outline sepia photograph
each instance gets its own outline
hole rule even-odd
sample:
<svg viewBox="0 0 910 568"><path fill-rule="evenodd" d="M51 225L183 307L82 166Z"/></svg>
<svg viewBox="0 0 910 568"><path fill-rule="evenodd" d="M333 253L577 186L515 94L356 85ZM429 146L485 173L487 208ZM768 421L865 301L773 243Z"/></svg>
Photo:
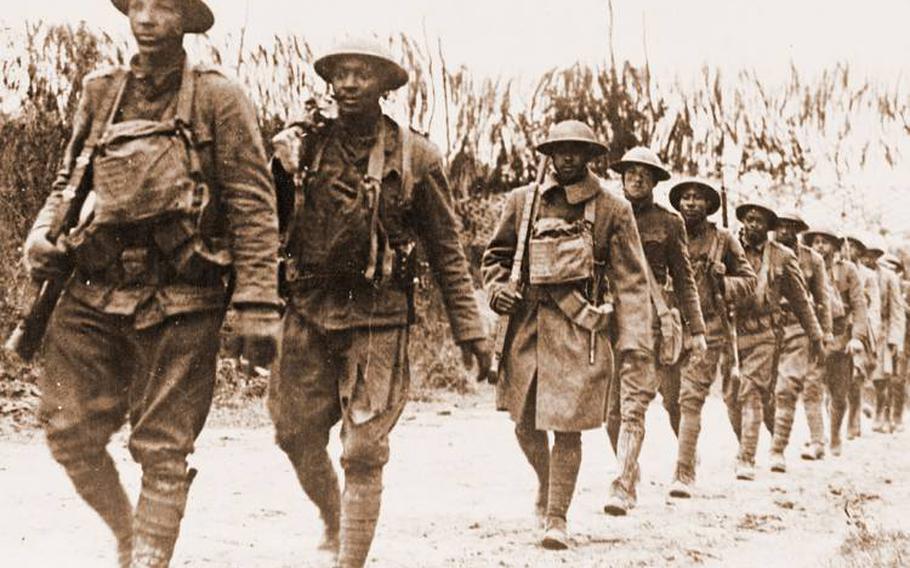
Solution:
<svg viewBox="0 0 910 568"><path fill-rule="evenodd" d="M348 0L28 0L0 12L0 563L14 568L376 568L697 567L898 568L910 565L910 428L905 427L910 352L910 2L793 0Z"/></svg>

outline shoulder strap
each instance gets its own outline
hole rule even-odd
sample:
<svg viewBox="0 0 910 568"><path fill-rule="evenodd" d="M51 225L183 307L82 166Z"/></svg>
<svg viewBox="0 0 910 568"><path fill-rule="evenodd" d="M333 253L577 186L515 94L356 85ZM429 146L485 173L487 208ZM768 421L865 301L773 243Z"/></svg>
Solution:
<svg viewBox="0 0 910 568"><path fill-rule="evenodd" d="M719 229L715 228L712 238L707 257L710 262L715 263L722 262L725 246L722 245L721 232Z"/></svg>
<svg viewBox="0 0 910 568"><path fill-rule="evenodd" d="M186 125L190 125L192 117L192 109L194 100L196 83L196 71L187 59L184 65L180 89L178 93L176 115L176 119Z"/></svg>
<svg viewBox="0 0 910 568"><path fill-rule="evenodd" d="M766 300L765 295L767 291L769 284L771 257L771 250L772 246L771 242L766 242L762 257L762 265L758 274L756 289L756 295L757 301L760 305L764 304Z"/></svg>
<svg viewBox="0 0 910 568"><path fill-rule="evenodd" d="M646 273L651 293L652 301L656 309L658 316L661 317L668 313L669 309L664 298L662 289L658 283L651 267L646 258L645 257Z"/></svg>
<svg viewBox="0 0 910 568"><path fill-rule="evenodd" d="M115 73L115 78L109 89L105 91L100 105L97 110L99 119L94 121L91 132L85 146L87 148L96 146L104 136L105 133L114 122L125 92L128 81L129 75L128 71L124 69L118 69Z"/></svg>
<svg viewBox="0 0 910 568"><path fill-rule="evenodd" d="M408 126L399 126L401 151L402 153L402 167L401 178L403 199L406 203L409 202L413 191L414 177L412 169L412 160L414 137Z"/></svg>
<svg viewBox="0 0 910 568"><path fill-rule="evenodd" d="M529 188L524 198L524 202L522 210L522 214L517 237L516 247L510 274L509 281L512 285L516 286L520 283L522 275L522 266L525 254L525 251L531 224L535 215L535 205L539 190L539 184L533 183Z"/></svg>
<svg viewBox="0 0 910 568"><path fill-rule="evenodd" d="M366 178L366 186L372 189L370 197L371 203L370 248L368 263L364 274L367 281L373 281L376 275L380 253L379 248L381 238L379 213L381 197L381 186L385 162L385 120L382 116L379 121L375 141L370 152ZM389 261L390 254L383 254L385 261L382 267L382 272L385 276L386 265ZM384 252L388 252L388 243L386 238L381 239L385 241Z"/></svg>

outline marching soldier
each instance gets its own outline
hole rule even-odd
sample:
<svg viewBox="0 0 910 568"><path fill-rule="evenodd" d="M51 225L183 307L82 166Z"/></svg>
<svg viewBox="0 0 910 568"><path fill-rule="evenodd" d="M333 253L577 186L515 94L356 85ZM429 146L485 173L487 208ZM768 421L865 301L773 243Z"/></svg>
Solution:
<svg viewBox="0 0 910 568"><path fill-rule="evenodd" d="M894 255L884 254L876 265L881 296L881 324L879 334L878 357L876 370L873 376L876 396L876 410L873 430L877 432L893 432L892 411L891 407L893 402L891 395L899 372L899 362L903 355L906 326L906 316L899 274L900 262Z"/></svg>
<svg viewBox="0 0 910 568"><path fill-rule="evenodd" d="M648 266L647 275L651 292L651 301L655 309L655 354L660 351L661 343L681 341L683 333L678 338L667 337L669 331L662 321L668 314L668 308L678 305L685 329L691 338L687 353L677 354L675 360L668 361L656 356L653 369L647 370L655 376L639 375L637 387L645 392L659 389L674 432L678 436L680 416L679 397L681 368L686 359L691 358L696 364L706 353L705 326L693 273L688 254L685 226L679 214L668 210L654 202L653 192L656 184L671 177L654 152L645 147L637 147L627 151L621 160L611 165L611 169L621 174L624 194L632 206ZM618 383L611 387L607 427L610 439L622 467L628 464L633 470L623 473L613 484L610 497L604 509L610 515L624 515L636 503L635 486L638 480L637 458L644 433L643 426L631 425L623 434L620 417L626 413L620 407L626 402Z"/></svg>
<svg viewBox="0 0 910 568"><path fill-rule="evenodd" d="M847 417L847 439L851 440L861 435L861 424L863 389L867 379L874 377L877 372L879 344L885 339L881 336L883 311L882 296L877 261L884 253L884 247L878 247L873 244L875 240L873 235L860 236L855 234L846 236L846 255L857 267L863 287L867 308L867 325L868 333L863 352L854 359L854 371L847 393L848 406Z"/></svg>
<svg viewBox="0 0 910 568"><path fill-rule="evenodd" d="M893 257L892 265L902 277L901 286L904 305L906 322L903 347L899 361L898 371L894 376L894 380L891 385L891 417L892 431L902 432L904 428L902 420L904 411L908 368L908 359L910 359L910 280L905 279L906 271L903 263L900 258Z"/></svg>
<svg viewBox="0 0 910 568"><path fill-rule="evenodd" d="M736 304L736 318L741 376L736 393L724 392L728 404L737 407L741 416L740 450L736 467L736 478L743 480L754 480L754 461L763 415L762 398L771 386L776 336L783 320L782 304L786 304L808 337L811 358L819 357L822 351L823 334L815 314L797 258L791 250L776 242L768 240L768 232L777 225L778 217L772 209L759 203L747 202L736 208L736 216L742 224L741 239L747 257L757 274L756 294Z"/></svg>
<svg viewBox="0 0 910 568"><path fill-rule="evenodd" d="M588 170L588 162L607 151L587 125L570 119L553 126L546 141L538 146L538 151L552 157L553 168L540 186L523 186L510 193L501 220L483 258L483 274L494 311L510 316L502 377L497 386L498 406L511 414L518 443L539 479L537 510L547 523L543 546L554 549L567 548L566 515L572 497L581 460L581 431L602 426L609 381L614 369L613 354L606 329L611 308L620 334L616 346L622 359L640 363L649 360L652 346L650 313L644 258L630 205L605 189L605 182ZM523 267L525 291L514 290L507 285L522 225L529 226L528 265ZM640 393L623 388L623 394L636 406L635 423L641 423L647 401L639 401ZM554 444L550 450L547 431L554 431Z"/></svg>
<svg viewBox="0 0 910 568"><path fill-rule="evenodd" d="M868 334L867 305L858 271L855 264L837 255L844 241L832 230L824 227L817 227L803 233L803 240L824 258L832 288L830 296L834 343L827 356L825 363L825 380L830 398L830 447L832 455L839 456L842 451L841 431L847 406L847 392L853 379L854 361L863 354Z"/></svg>
<svg viewBox="0 0 910 568"><path fill-rule="evenodd" d="M679 401L681 412L677 465L669 496L680 498L691 498L696 475L696 451L701 425L701 411L716 376L721 356L733 349L728 307L754 294L756 275L739 242L731 232L708 221L707 217L718 211L721 205L721 196L709 182L695 178L680 180L670 189L669 198L671 205L680 212L685 223L688 240L688 253L692 263L707 332L707 352L700 361L689 360L682 367Z"/></svg>
<svg viewBox="0 0 910 568"><path fill-rule="evenodd" d="M774 424L770 460L771 471L786 472L784 452L788 444L794 418L797 400L802 391L805 410L810 433L810 447L805 451L817 459L824 450L824 428L822 410L823 386L822 377L824 361L822 357L811 357L809 339L789 304L785 303L783 307L783 330L777 353ZM798 235L810 228L795 210L778 214L774 239L795 253L813 303L813 307L823 333L826 349L834 344L829 294L830 285L823 258L809 247L799 242Z"/></svg>
<svg viewBox="0 0 910 568"><path fill-rule="evenodd" d="M412 320L414 245L420 239L443 295L453 332L467 365L475 358L484 377L491 359L463 249L439 150L424 138L381 113L380 98L408 83L408 73L374 42L356 41L340 45L314 62L317 73L331 86L338 108L338 118L311 130L296 125L276 137L276 158L272 164L280 194L293 196L285 245L284 285L289 294L278 365L270 383L269 408L276 427L277 443L289 457L305 493L318 507L325 525L324 549L338 552L338 564L345 568L365 565L380 510L383 468L389 458L389 435L405 405L409 391L408 336ZM342 494L326 448L331 428L340 421L345 486Z"/></svg>
<svg viewBox="0 0 910 568"><path fill-rule="evenodd" d="M117 538L121 566L162 567L169 565L195 470L188 470L186 460L205 421L212 398L221 325L229 302L239 314L235 324L247 356L255 365L267 365L274 354L279 322L277 284L278 232L275 201L254 109L240 87L215 70L190 65L183 49L183 34L206 32L215 17L202 0L112 0L115 8L127 15L139 49L128 68L113 68L87 77L60 173L24 247L32 276L41 279L74 265L74 272L47 329L40 413L52 455L65 469L80 495L106 522ZM79 229L55 243L48 242L48 226L66 205L69 178L89 163L93 169L93 193ZM128 416L131 427L129 452L142 466L142 490L134 512L105 445Z"/></svg>

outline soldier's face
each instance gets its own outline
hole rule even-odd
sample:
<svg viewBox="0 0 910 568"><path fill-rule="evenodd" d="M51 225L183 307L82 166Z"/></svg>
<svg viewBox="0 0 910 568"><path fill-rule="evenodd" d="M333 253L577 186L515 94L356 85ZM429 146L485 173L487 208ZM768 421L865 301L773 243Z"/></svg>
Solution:
<svg viewBox="0 0 910 568"><path fill-rule="evenodd" d="M640 200L649 197L657 183L653 170L648 166L640 164L632 164L625 169L623 173L623 186L626 197L633 200Z"/></svg>
<svg viewBox="0 0 910 568"><path fill-rule="evenodd" d="M780 222L776 228L776 239L780 242L789 246L792 246L796 244L800 226L800 224L785 220Z"/></svg>
<svg viewBox="0 0 910 568"><path fill-rule="evenodd" d="M815 235L812 242L812 249L827 258L834 254L836 247L834 243L828 238L822 235Z"/></svg>
<svg viewBox="0 0 910 568"><path fill-rule="evenodd" d="M153 57L162 53L169 53L182 43L184 33L182 11L178 0L130 0L128 14L132 32L136 40L140 55L147 57Z"/></svg>
<svg viewBox="0 0 910 568"><path fill-rule="evenodd" d="M339 60L333 69L330 81L340 115L359 115L373 110L378 104L383 92L383 85L381 77L374 67L361 58L347 57Z"/></svg>
<svg viewBox="0 0 910 568"><path fill-rule="evenodd" d="M696 187L688 187L682 191L679 203L680 212L687 224L691 224L699 222L703 220L707 217L708 201L703 191Z"/></svg>
<svg viewBox="0 0 910 568"><path fill-rule="evenodd" d="M558 181L565 184L572 183L580 180L585 175L587 164L590 158L590 154L588 149L584 144L570 143L565 143L554 146L551 155L556 176Z"/></svg>
<svg viewBox="0 0 910 568"><path fill-rule="evenodd" d="M863 264L870 268L876 268L879 255L875 252L864 251L860 257Z"/></svg>
<svg viewBox="0 0 910 568"><path fill-rule="evenodd" d="M746 236L750 242L755 243L761 242L767 238L767 234L770 229L770 220L767 214L755 208L752 208L744 213L742 221Z"/></svg>

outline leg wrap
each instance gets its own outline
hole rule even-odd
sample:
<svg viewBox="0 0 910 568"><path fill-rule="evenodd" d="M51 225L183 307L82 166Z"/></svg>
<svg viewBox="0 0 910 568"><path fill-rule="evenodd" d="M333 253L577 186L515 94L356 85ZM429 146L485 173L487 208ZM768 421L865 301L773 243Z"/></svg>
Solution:
<svg viewBox="0 0 910 568"><path fill-rule="evenodd" d="M680 429L678 440L678 456L676 474L676 479L687 484L692 484L695 480L695 466L697 443L701 428L701 416L700 412L690 412L686 411L681 414Z"/></svg>
<svg viewBox="0 0 910 568"><path fill-rule="evenodd" d="M637 498L636 487L639 475L638 460L645 431L641 428L631 428L624 424L620 431L618 447L618 458L620 469L620 474L613 482L611 486L611 493L634 505Z"/></svg>
<svg viewBox="0 0 910 568"><path fill-rule="evenodd" d="M775 421L771 447L771 451L777 453L783 453L789 442L791 432L795 413L796 400L788 396L786 397L782 396L777 399L774 421Z"/></svg>
<svg viewBox="0 0 910 568"><path fill-rule="evenodd" d="M520 447L526 458L536 474L538 481L538 490L536 504L536 508L539 513L544 513L547 509L551 462L548 438L546 432L527 427L520 424L516 426L515 433Z"/></svg>
<svg viewBox="0 0 910 568"><path fill-rule="evenodd" d="M547 518L556 518L565 520L574 492L582 458L581 438L580 433L572 432L566 433L556 432L552 454L550 458L549 491L547 510Z"/></svg>
<svg viewBox="0 0 910 568"><path fill-rule="evenodd" d="M328 453L323 447L291 457L298 480L305 493L318 508L325 527L326 541L337 538L340 522L341 495L337 475Z"/></svg>
<svg viewBox="0 0 910 568"><path fill-rule="evenodd" d="M143 475L142 488L136 510L133 528L134 536L132 568L167 568L172 556L187 502L188 491L196 472L191 469L188 474L182 475L145 470Z"/></svg>
<svg viewBox="0 0 910 568"><path fill-rule="evenodd" d="M67 447L51 443L51 450L54 457L64 468L78 493L88 505L94 509L111 530L118 542L118 547L121 552L128 553L131 541L133 508L121 482L117 469L109 453L103 448L89 448Z"/></svg>
<svg viewBox="0 0 910 568"><path fill-rule="evenodd" d="M342 496L341 517L341 539L338 566L342 568L360 568L365 565L379 516L382 491L382 468L377 467L369 468L348 468L345 473L345 488Z"/></svg>
<svg viewBox="0 0 910 568"><path fill-rule="evenodd" d="M740 447L740 453L739 458L741 462L754 466L754 462L762 421L763 407L759 393L753 392L742 401L742 419Z"/></svg>
<svg viewBox="0 0 910 568"><path fill-rule="evenodd" d="M810 434L810 442L824 445L824 422L822 404L822 388L821 384L815 383L811 383L806 386L803 400L807 423Z"/></svg>
<svg viewBox="0 0 910 568"><path fill-rule="evenodd" d="M902 423L903 414L905 403L905 383L903 378L895 378L890 381L891 401L891 420L896 425Z"/></svg>

